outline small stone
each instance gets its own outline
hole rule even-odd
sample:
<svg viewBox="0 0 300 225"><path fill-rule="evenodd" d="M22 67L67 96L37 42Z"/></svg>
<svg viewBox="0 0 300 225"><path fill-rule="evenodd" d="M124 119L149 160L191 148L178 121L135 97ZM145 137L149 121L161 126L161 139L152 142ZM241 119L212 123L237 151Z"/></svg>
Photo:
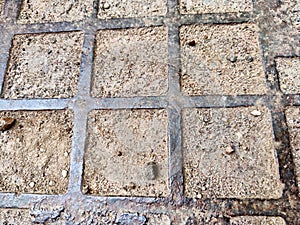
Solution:
<svg viewBox="0 0 300 225"><path fill-rule="evenodd" d="M34 182L30 182L29 185L32 189L35 185L35 183Z"/></svg>
<svg viewBox="0 0 300 225"><path fill-rule="evenodd" d="M64 152L64 156L67 157L68 157L69 153L68 152Z"/></svg>
<svg viewBox="0 0 300 225"><path fill-rule="evenodd" d="M64 170L63 169L61 175L62 173L62 177L66 178L68 173L68 171Z"/></svg>
<svg viewBox="0 0 300 225"><path fill-rule="evenodd" d="M233 55L229 56L228 55L227 60L233 63L237 61L238 57Z"/></svg>
<svg viewBox="0 0 300 225"><path fill-rule="evenodd" d="M192 47L196 46L196 42L193 40L189 42L188 41L188 45Z"/></svg>
<svg viewBox="0 0 300 225"><path fill-rule="evenodd" d="M246 60L249 62L253 62L253 60L254 60L252 56L250 56L250 55L246 57Z"/></svg>
<svg viewBox="0 0 300 225"><path fill-rule="evenodd" d="M55 184L55 182L54 181L50 181L49 184L49 186L54 186Z"/></svg>
<svg viewBox="0 0 300 225"><path fill-rule="evenodd" d="M227 146L225 150L225 153L229 155L234 153L235 152L234 148L230 147L232 146Z"/></svg>
<svg viewBox="0 0 300 225"><path fill-rule="evenodd" d="M14 125L16 120L13 118L0 118L0 131L5 131L10 129Z"/></svg>
<svg viewBox="0 0 300 225"><path fill-rule="evenodd" d="M157 166L155 162L149 162L151 163L147 163L145 167L145 177L149 180L155 180L158 174L158 170Z"/></svg>
<svg viewBox="0 0 300 225"><path fill-rule="evenodd" d="M201 194L197 194L196 196L199 200L200 198L201 200L202 196Z"/></svg>
<svg viewBox="0 0 300 225"><path fill-rule="evenodd" d="M110 4L108 3L104 3L103 6L104 9L109 9L110 8Z"/></svg>
<svg viewBox="0 0 300 225"><path fill-rule="evenodd" d="M251 115L256 116L261 116L261 112L257 110L253 110L251 113Z"/></svg>

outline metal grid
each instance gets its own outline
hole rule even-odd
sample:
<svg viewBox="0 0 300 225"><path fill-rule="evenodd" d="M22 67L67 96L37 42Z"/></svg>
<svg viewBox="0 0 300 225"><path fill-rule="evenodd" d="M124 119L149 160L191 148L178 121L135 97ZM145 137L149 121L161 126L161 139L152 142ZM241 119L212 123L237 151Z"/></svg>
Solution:
<svg viewBox="0 0 300 225"><path fill-rule="evenodd" d="M97 17L98 1L94 1L94 11L92 17L79 22L46 23L25 25L16 23L22 0L5 0L0 27L1 31L0 36L2 43L0 53L0 92L1 94L8 61L12 38L15 34L71 31L79 30L84 31L84 41L78 89L78 93L73 99L48 99L12 100L0 99L0 110L35 110L58 109L70 109L74 111L74 130L68 191L65 195L48 195L22 194L18 196L12 193L0 193L0 208L30 208L35 203L45 201L56 206L65 204L69 202L72 207L79 208L91 204L107 205L106 207L142 212L146 209L168 214L175 225L178 220L176 212L186 209L208 211L217 214L225 215L223 224L229 224L229 216L256 215L263 216L282 216L289 225L300 224L300 203L292 158L284 112L285 106L300 106L300 95L286 95L280 94L278 78L273 56L266 56L268 44L265 40L262 32L260 38L264 56L265 72L268 76L273 74L277 79L274 85L269 84L269 93L261 96L248 95L240 96L196 96L190 97L181 95L180 86L179 27L182 25L211 23L215 24L234 23L241 23L254 21L260 23L255 13L235 13L192 15L180 15L178 11L178 2L174 0L168 0L167 4L168 10L166 17L155 17L147 18L147 25L143 18L98 20ZM271 200L249 199L244 200L236 199L189 199L184 197L182 164L181 109L195 107L203 108L253 106L258 99L263 102L271 109L275 139L283 144L276 149L279 161L281 181L286 185L281 199ZM166 198L126 197L103 197L83 195L81 190L84 154L87 134L87 121L88 113L94 109L126 109L148 108L166 108L168 112L169 181L170 185L170 195ZM159 97L104 98L91 98L90 95L95 36L96 31L103 29L120 29L138 27L158 26L159 25L168 26L169 70L168 68L169 87L167 95ZM281 104L274 104L279 100Z"/></svg>

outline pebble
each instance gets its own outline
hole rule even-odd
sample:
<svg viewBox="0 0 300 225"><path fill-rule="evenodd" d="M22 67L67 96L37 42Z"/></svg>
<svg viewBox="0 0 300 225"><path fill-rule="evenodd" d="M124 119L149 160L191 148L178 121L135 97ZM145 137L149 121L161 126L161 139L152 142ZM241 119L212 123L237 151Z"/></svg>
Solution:
<svg viewBox="0 0 300 225"><path fill-rule="evenodd" d="M68 152L64 152L64 156L66 157L70 154Z"/></svg>
<svg viewBox="0 0 300 225"><path fill-rule="evenodd" d="M251 115L256 116L261 116L261 112L257 110L253 110L251 113Z"/></svg>
<svg viewBox="0 0 300 225"><path fill-rule="evenodd" d="M29 185L32 189L35 185L35 183L34 182L30 182Z"/></svg>
<svg viewBox="0 0 300 225"><path fill-rule="evenodd" d="M246 59L248 62L253 62L253 60L254 60L252 56L247 56Z"/></svg>
<svg viewBox="0 0 300 225"><path fill-rule="evenodd" d="M235 152L235 151L231 146L227 146L225 150L225 153L229 155Z"/></svg>
<svg viewBox="0 0 300 225"><path fill-rule="evenodd" d="M62 171L61 175L62 173L62 177L66 178L68 173L66 170L62 170Z"/></svg>
<svg viewBox="0 0 300 225"><path fill-rule="evenodd" d="M5 131L10 129L14 124L16 120L13 118L0 118L0 131Z"/></svg>
<svg viewBox="0 0 300 225"><path fill-rule="evenodd" d="M148 163L147 163L145 167L145 177L149 180L155 180L158 174L158 169L156 163L152 162Z"/></svg>
<svg viewBox="0 0 300 225"><path fill-rule="evenodd" d="M233 63L237 61L238 57L233 55L229 56L228 55L227 60L228 60Z"/></svg>
<svg viewBox="0 0 300 225"><path fill-rule="evenodd" d="M55 182L54 181L50 181L49 184L50 186L54 186L55 184Z"/></svg>
<svg viewBox="0 0 300 225"><path fill-rule="evenodd" d="M110 8L110 4L108 3L104 3L103 6L104 9L109 9Z"/></svg>

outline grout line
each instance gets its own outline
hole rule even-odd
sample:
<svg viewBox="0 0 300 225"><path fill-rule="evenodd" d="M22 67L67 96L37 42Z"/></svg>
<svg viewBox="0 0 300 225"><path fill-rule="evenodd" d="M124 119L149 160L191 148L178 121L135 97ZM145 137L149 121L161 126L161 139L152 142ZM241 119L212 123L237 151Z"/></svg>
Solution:
<svg viewBox="0 0 300 225"><path fill-rule="evenodd" d="M19 12L21 9L22 0L5 0L4 9L4 15L11 20L11 22L15 24L17 21L19 14Z"/></svg>
<svg viewBox="0 0 300 225"><path fill-rule="evenodd" d="M82 58L80 66L80 73L78 85L78 96L83 97L88 97L90 96L91 84L93 65L94 45L96 32L92 32L90 33L85 33L84 36L84 40L82 54Z"/></svg>
<svg viewBox="0 0 300 225"><path fill-rule="evenodd" d="M4 84L5 79L6 71L8 67L10 51L12 43L13 34L9 34L1 38L0 45L0 96L4 95L3 94ZM6 33L5 27L2 31L2 32Z"/></svg>
<svg viewBox="0 0 300 225"><path fill-rule="evenodd" d="M42 99L44 100L38 99L30 99L10 100L4 100L0 99L0 110L43 110L60 109L64 109L68 107L70 100L68 99Z"/></svg>
<svg viewBox="0 0 300 225"><path fill-rule="evenodd" d="M88 116L88 111L85 104L81 105L80 104L79 100L76 108L75 106L74 113L74 125L72 145L71 160L70 164L69 179L68 194L73 193L81 193L82 180L84 159L84 154L86 143L87 136Z"/></svg>
<svg viewBox="0 0 300 225"><path fill-rule="evenodd" d="M181 113L180 109L170 108L168 110L168 135L169 157L169 170L170 188L172 200L176 202L176 204L182 204L184 192L183 187L183 168L182 145L182 139L181 134L182 136L181 121Z"/></svg>

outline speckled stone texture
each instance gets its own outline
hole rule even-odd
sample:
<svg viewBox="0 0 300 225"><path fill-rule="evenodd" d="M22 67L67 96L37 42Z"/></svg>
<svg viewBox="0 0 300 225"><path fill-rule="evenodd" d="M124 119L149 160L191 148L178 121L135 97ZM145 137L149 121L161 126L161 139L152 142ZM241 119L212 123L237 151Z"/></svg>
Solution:
<svg viewBox="0 0 300 225"><path fill-rule="evenodd" d="M118 30L105 30L97 32L93 75L92 92L92 97L122 97L145 96L157 96L165 94L168 89L168 49L167 38L168 36L166 27L152 27L150 28L141 28Z"/></svg>
<svg viewBox="0 0 300 225"><path fill-rule="evenodd" d="M299 75L300 67L300 59L299 57L295 57L293 58L278 58L274 61L276 61L276 68L279 74L279 78L280 86L281 91L286 94L299 94L300 92L300 73Z"/></svg>
<svg viewBox="0 0 300 225"><path fill-rule="evenodd" d="M0 128L6 127L0 130L0 185L0 192L31 193L58 194L62 194L67 191L68 183L68 175L72 137L73 131L73 116L70 111L0 111ZM5 121L7 122L9 118L15 120L9 127L5 126Z"/></svg>
<svg viewBox="0 0 300 225"><path fill-rule="evenodd" d="M187 109L183 111L183 149L184 167L185 193L187 197L208 198L262 198L267 199L280 197L282 192L282 186L279 179L278 165L274 147L270 112L264 107L251 107L247 108L239 107L241 108L203 109Z"/></svg>
<svg viewBox="0 0 300 225"><path fill-rule="evenodd" d="M279 217L274 217L256 216L243 216L241 217L236 217L231 219L230 221L230 225L286 225L286 223L283 218Z"/></svg>
<svg viewBox="0 0 300 225"><path fill-rule="evenodd" d="M29 214L28 210L24 210L20 209L16 210L17 209L0 209L0 224L3 225L27 225L32 224L31 222L31 218Z"/></svg>
<svg viewBox="0 0 300 225"><path fill-rule="evenodd" d="M265 94L266 90L266 85L262 62L261 52L259 46L257 29L256 25L250 24L239 24L237 25L201 25L183 26L180 30L180 48L181 60L181 78L182 92L186 95L208 95L212 94L221 95Z"/></svg>
<svg viewBox="0 0 300 225"><path fill-rule="evenodd" d="M79 75L81 58L81 54L83 42L83 32L68 32L66 33L53 33L16 35L13 40L10 55L10 60L5 78L4 89L2 97L11 99L28 98L66 98L73 97L77 92L77 84Z"/></svg>
<svg viewBox="0 0 300 225"><path fill-rule="evenodd" d="M168 193L168 161L167 138L167 114L165 110L149 109L143 109L139 110L102 110L90 112L88 130L89 136L88 145L85 155L84 184L83 189L83 193L110 196L166 196Z"/></svg>
<svg viewBox="0 0 300 225"><path fill-rule="evenodd" d="M292 147L293 156L294 162L296 166L296 172L298 184L299 191L300 193L300 108L298 107L288 107L286 111L286 118L289 131L291 147Z"/></svg>
<svg viewBox="0 0 300 225"><path fill-rule="evenodd" d="M231 1L223 0L179 0L180 4L180 12L183 14L192 14L213 13L217 13L236 12L248 12L253 10L253 4L252 0L229 0Z"/></svg>
<svg viewBox="0 0 300 225"><path fill-rule="evenodd" d="M91 15L93 11L93 0L78 0L74 1L66 0L23 0L20 13L18 23L32 23L51 22L49 23L58 22L65 22L78 21L83 19Z"/></svg>
<svg viewBox="0 0 300 225"><path fill-rule="evenodd" d="M99 5L98 18L102 19L119 18L127 18L142 17L161 16L165 15L167 11L167 0L125 0L127 1L121 0L100 0Z"/></svg>

